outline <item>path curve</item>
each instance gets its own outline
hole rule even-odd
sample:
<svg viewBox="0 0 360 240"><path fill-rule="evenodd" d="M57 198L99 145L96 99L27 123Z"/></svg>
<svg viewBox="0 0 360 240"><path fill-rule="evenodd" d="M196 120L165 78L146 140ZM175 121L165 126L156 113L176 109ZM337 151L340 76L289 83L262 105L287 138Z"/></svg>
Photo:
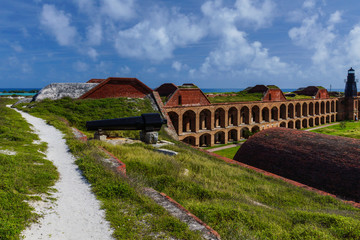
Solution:
<svg viewBox="0 0 360 240"><path fill-rule="evenodd" d="M53 162L57 169L60 175L60 179L55 183L54 187L57 191L51 196L57 199L54 203L48 202L44 202L38 203L34 206L36 211L43 214L38 223L33 224L22 232L24 239L35 239L33 240L50 239L69 240L90 239L103 240L112 239L112 230L109 223L105 219L105 214L104 210L100 210L100 203L91 191L89 183L83 178L75 163L75 158L70 152L61 132L52 126L47 125L45 121L15 109L19 112L26 121L32 125L35 133L39 135L40 140L48 144L48 149L46 153L47 159Z"/></svg>

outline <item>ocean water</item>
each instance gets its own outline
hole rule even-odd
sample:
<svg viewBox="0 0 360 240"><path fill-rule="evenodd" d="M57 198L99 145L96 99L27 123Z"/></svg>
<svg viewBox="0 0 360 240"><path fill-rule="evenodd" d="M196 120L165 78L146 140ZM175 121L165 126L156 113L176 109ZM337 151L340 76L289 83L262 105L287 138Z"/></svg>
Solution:
<svg viewBox="0 0 360 240"><path fill-rule="evenodd" d="M5 91L27 91L36 90L40 90L40 88L0 88L0 96L10 96L14 95L23 96L33 96L37 93L2 93Z"/></svg>

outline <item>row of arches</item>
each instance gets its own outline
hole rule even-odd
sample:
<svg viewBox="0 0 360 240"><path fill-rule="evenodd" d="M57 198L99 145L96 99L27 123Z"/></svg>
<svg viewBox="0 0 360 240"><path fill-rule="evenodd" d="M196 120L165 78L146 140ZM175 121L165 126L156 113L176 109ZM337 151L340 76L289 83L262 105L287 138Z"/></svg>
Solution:
<svg viewBox="0 0 360 240"><path fill-rule="evenodd" d="M336 121L336 114L331 114L333 115L322 116L302 119L283 121L275 125L269 125L271 126L263 125L255 125L251 127L240 127L229 129L219 130L215 132L208 132L201 134L186 136L182 141L192 145L197 146L203 147L212 146L216 144L224 144L241 140L247 138L253 134L261 130L272 127L280 127L294 129L299 129L318 126L324 124L334 122Z"/></svg>
<svg viewBox="0 0 360 240"><path fill-rule="evenodd" d="M239 109L236 107L232 107L225 111L224 107L219 107L212 111L206 108L202 110L197 114L192 110L188 110L180 116L174 111L167 112L172 122L175 129L179 135L188 132L198 132L202 130L213 130L219 128L225 128L231 126L237 126L246 125L254 123L261 123L272 122L290 119L309 117L309 116L324 115L336 112L337 106L336 107L337 101L318 101L314 102L310 102L281 104L280 106L262 106L261 108L257 105L251 106L253 107L244 106Z"/></svg>

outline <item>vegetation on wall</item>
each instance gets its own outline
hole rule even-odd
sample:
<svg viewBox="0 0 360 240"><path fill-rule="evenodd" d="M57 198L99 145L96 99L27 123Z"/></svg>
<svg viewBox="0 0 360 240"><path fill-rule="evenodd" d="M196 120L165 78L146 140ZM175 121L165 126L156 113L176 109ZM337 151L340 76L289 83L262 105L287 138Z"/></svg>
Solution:
<svg viewBox="0 0 360 240"><path fill-rule="evenodd" d="M263 94L261 93L248 93L248 92L244 90L244 91L237 92L235 96L231 96L234 94L221 94L221 96L209 97L210 102L213 103L235 102L242 102L257 101L261 101Z"/></svg>

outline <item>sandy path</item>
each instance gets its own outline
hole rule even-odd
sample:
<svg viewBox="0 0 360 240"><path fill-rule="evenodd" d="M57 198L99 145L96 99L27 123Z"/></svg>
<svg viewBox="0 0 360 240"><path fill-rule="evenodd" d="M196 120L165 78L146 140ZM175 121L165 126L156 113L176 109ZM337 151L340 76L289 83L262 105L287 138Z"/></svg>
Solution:
<svg viewBox="0 0 360 240"><path fill-rule="evenodd" d="M43 239L80 240L95 239L97 240L114 239L111 237L112 231L109 224L104 218L105 214L103 210L100 210L100 203L91 191L90 186L82 176L74 162L75 158L68 152L68 148L61 132L53 127L46 124L44 120L32 116L26 113L18 111L28 122L34 126L35 133L39 135L41 141L48 143L47 158L54 163L60 174L60 179L53 187L58 191L51 196L58 199L54 202L41 202L34 205L36 212L43 213L43 218L40 218L38 223L32 225L22 233L25 239L34 239L38 240Z"/></svg>

